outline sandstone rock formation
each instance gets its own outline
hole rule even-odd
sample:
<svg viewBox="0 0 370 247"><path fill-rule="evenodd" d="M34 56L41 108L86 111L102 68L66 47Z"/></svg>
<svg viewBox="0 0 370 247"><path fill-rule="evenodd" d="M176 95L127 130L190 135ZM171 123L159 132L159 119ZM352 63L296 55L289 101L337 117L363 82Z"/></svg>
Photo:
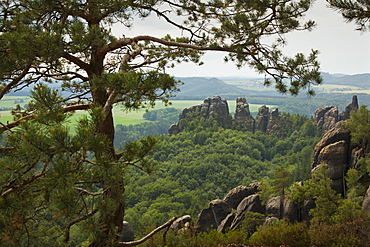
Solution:
<svg viewBox="0 0 370 247"><path fill-rule="evenodd" d="M123 242L127 242L134 241L134 239L135 239L133 230L130 225L127 221L123 221L123 224L121 238L120 240Z"/></svg>
<svg viewBox="0 0 370 247"><path fill-rule="evenodd" d="M184 130L188 122L197 118L204 118L208 119L211 118L218 122L220 127L227 127L234 123L240 130L253 132L258 131L273 133L277 131L281 131L281 127L287 125L281 121L281 115L277 109L270 112L268 107L262 106L259 110L255 120L250 112L248 103L245 98L240 97L236 99L236 108L234 118L233 120L230 115L227 101L219 96L214 96L211 98L206 98L202 104L183 109L181 110L178 122L170 126L169 131L168 129L169 134L176 134Z"/></svg>
<svg viewBox="0 0 370 247"><path fill-rule="evenodd" d="M370 214L370 185L366 192L364 200L362 204L362 208L363 207L365 212L368 214Z"/></svg>
<svg viewBox="0 0 370 247"><path fill-rule="evenodd" d="M225 201L218 199L211 201L208 208L202 210L198 216L198 219L195 228L195 232L200 233L198 232L203 232L212 229L217 229L219 225L220 225L222 221L231 211L231 210Z"/></svg>
<svg viewBox="0 0 370 247"><path fill-rule="evenodd" d="M215 97L205 99L202 104L193 106L188 108L185 108L181 110L178 123L171 125L169 129L169 134L176 134L182 131L186 126L187 120L191 119L195 117L212 118L218 122L221 127L224 127L231 123L231 117L229 111L228 105L226 99L223 99L219 96L213 96Z"/></svg>
<svg viewBox="0 0 370 247"><path fill-rule="evenodd" d="M254 130L255 128L255 120L252 116L249 109L249 105L246 100L245 98L240 97L236 99L236 108L234 117L236 124L242 128L243 129Z"/></svg>
<svg viewBox="0 0 370 247"><path fill-rule="evenodd" d="M187 224L185 223L189 223L193 220L192 219L190 215L184 215L184 216L177 218L173 223L170 228L173 229L178 230L182 228Z"/></svg>
<svg viewBox="0 0 370 247"><path fill-rule="evenodd" d="M340 121L349 119L351 111L355 111L359 109L357 95L353 95L352 100L352 102L348 104L345 108L345 111L339 114L339 111L337 107L331 106L327 106L316 110L314 116L314 121L316 125L322 128L323 132L324 133L325 133L335 126L336 123Z"/></svg>
<svg viewBox="0 0 370 247"><path fill-rule="evenodd" d="M235 209L236 209L241 201L245 198L258 192L258 186L261 184L259 183L253 183L248 186L241 185L229 191L227 195L225 196L224 200L228 205L230 208Z"/></svg>
<svg viewBox="0 0 370 247"><path fill-rule="evenodd" d="M343 195L345 192L345 188L344 177L346 173L349 168L351 159L350 140L350 133L343 125L343 121L336 123L335 127L328 131L316 145L314 151L314 156L313 169L316 169L320 164L324 163L328 166L329 172L329 178L332 179L332 188Z"/></svg>
<svg viewBox="0 0 370 247"><path fill-rule="evenodd" d="M244 217L245 213L249 211L264 214L265 212L265 208L261 203L260 196L256 194L255 194L244 198L239 204L236 211L235 217L231 224L230 229L233 230L238 228L241 224L244 219Z"/></svg>
<svg viewBox="0 0 370 247"><path fill-rule="evenodd" d="M277 218L281 218L288 219L292 222L294 222L298 220L298 208L297 204L291 201L286 198L282 198L282 203L281 200L281 196L277 196L272 198L267 202L266 207L266 213L267 215L271 215Z"/></svg>

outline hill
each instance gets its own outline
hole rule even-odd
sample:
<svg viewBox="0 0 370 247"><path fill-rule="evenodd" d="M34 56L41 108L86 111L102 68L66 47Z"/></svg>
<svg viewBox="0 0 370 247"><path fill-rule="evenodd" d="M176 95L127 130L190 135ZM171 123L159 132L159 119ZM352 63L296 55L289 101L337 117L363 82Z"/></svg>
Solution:
<svg viewBox="0 0 370 247"><path fill-rule="evenodd" d="M345 85L355 86L363 88L370 88L370 73L358 74L353 75L333 74L325 73L321 73L323 80L324 84L328 84Z"/></svg>
<svg viewBox="0 0 370 247"><path fill-rule="evenodd" d="M219 95L227 98L227 96L231 97L234 99L237 97L242 97L248 95L259 95L262 93L254 90L249 90L243 89L237 86L228 84L221 80L216 78L194 77L181 77L179 78L175 78L183 82L183 85L179 86L180 92L177 93L176 98L179 99L187 97L199 97L202 99L216 95Z"/></svg>

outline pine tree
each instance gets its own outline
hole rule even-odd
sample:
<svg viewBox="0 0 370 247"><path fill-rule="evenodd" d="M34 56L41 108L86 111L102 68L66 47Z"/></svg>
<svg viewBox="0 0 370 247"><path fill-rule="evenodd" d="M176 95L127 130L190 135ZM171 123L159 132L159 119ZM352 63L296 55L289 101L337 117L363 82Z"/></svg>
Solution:
<svg viewBox="0 0 370 247"><path fill-rule="evenodd" d="M216 51L225 52L225 59L235 62L237 66L249 66L273 79L278 91L295 95L302 89L307 89L307 93L314 94L309 86L321 83L316 50L306 57L301 53L292 58L284 56L279 48L286 43L282 36L290 31L310 29L315 25L311 20L303 24L300 19L312 4L312 0L224 1L172 1L76 0L60 1L38 0L11 0L0 2L0 76L1 82L0 99L8 93L29 86L35 86L31 102L27 109L14 109L15 122L0 126L3 136L0 163L0 200L1 214L0 228L2 245L77 245L71 235L84 236L85 245L94 246L124 245L119 240L124 214L124 171L126 166L134 166L146 172L151 172L150 163L144 158L157 142L152 138L146 138L138 142L128 144L122 152L114 149L114 126L112 111L114 105L121 104L127 111L153 105L157 99L167 103L169 98L176 90L177 80L165 73L165 68L181 62L202 63L200 58L204 51ZM136 19L144 19L154 14L160 19L183 31L184 36L175 38L168 35L162 38L145 35L115 37L111 30L112 25L121 25L122 31L131 28ZM72 135L67 123L71 114L78 110L89 110L89 116L80 120ZM273 44L263 43L269 35L279 37ZM60 93L44 85L53 83L62 88ZM267 78L266 85L272 82Z"/></svg>
<svg viewBox="0 0 370 247"><path fill-rule="evenodd" d="M358 26L357 30L365 31L370 27L369 22L370 18L370 14L369 10L370 6L370 2L365 0L327 0L327 1L330 5L330 7L336 10L341 13L344 18L349 22L354 22Z"/></svg>

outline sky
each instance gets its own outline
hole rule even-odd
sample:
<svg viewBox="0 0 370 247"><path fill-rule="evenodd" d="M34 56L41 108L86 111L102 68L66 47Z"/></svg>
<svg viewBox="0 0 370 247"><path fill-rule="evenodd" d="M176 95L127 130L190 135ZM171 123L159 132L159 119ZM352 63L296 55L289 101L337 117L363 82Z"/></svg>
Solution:
<svg viewBox="0 0 370 247"><path fill-rule="evenodd" d="M346 74L353 74L370 73L370 31L366 32L355 31L356 25L352 23L346 23L341 14L327 7L326 1L318 0L307 13L306 18L316 21L317 25L311 32L307 31L299 31L287 34L287 46L283 49L286 55L293 55L299 52L307 54L313 49L320 51L319 58L322 72ZM225 54L218 52L209 52L203 56L204 65L198 66L191 63L185 63L178 65L173 69L168 69L166 72L174 76L181 77L190 77L194 76L205 77L262 77L246 66L238 70L232 62L226 63L222 60ZM124 32L129 35L136 35L140 34L153 35L161 37L168 33L175 35L180 35L179 31L171 28L173 27L163 24L162 20L151 17L149 22L135 22L131 32Z"/></svg>

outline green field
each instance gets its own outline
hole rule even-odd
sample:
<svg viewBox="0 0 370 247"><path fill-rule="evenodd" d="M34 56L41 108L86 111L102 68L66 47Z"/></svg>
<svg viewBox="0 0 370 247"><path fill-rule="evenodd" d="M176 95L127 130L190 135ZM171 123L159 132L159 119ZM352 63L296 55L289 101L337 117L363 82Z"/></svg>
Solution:
<svg viewBox="0 0 370 247"><path fill-rule="evenodd" d="M113 112L115 124L127 125L131 125L138 124L144 122L148 122L143 117L144 112L145 114L146 109L142 109L140 110L127 112L119 105L115 107ZM4 99L0 100L0 107L14 108L16 105L14 100L23 100L23 104L22 102L21 105L25 104L29 102L29 97L19 97L5 96ZM194 105L201 104L204 100L172 100L171 103L173 103L167 107L173 107L179 109L187 108ZM13 118L10 113L10 111L0 111L0 123L12 122ZM83 111L76 111L69 121L73 127L74 122L79 119L81 115L86 113ZM228 101L229 108L231 115L235 112L236 101ZM261 105L250 104L250 112L257 112L259 107L261 107ZM154 109L161 109L166 107L162 102L158 102ZM267 106L273 108L274 106L269 105Z"/></svg>

